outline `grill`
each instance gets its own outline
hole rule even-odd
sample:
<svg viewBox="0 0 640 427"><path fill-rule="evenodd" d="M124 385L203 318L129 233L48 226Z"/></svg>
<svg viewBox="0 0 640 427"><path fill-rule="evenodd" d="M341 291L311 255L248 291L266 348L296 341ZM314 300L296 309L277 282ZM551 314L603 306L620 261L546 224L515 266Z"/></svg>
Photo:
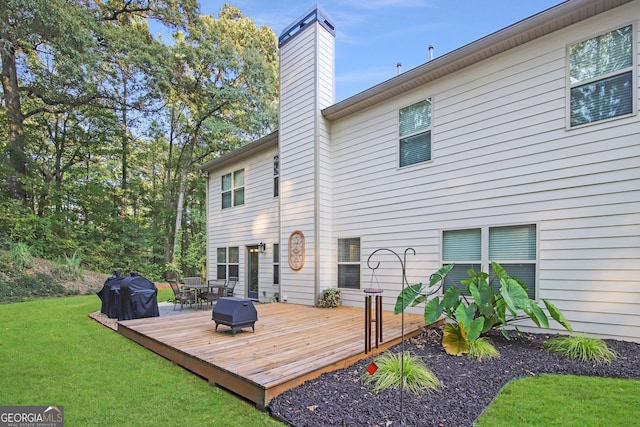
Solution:
<svg viewBox="0 0 640 427"><path fill-rule="evenodd" d="M219 298L213 309L212 318L216 324L216 332L220 324L227 326L231 328L232 335L235 335L237 331L245 327L251 327L255 333L255 323L258 319L256 310L251 300L242 298L228 297Z"/></svg>

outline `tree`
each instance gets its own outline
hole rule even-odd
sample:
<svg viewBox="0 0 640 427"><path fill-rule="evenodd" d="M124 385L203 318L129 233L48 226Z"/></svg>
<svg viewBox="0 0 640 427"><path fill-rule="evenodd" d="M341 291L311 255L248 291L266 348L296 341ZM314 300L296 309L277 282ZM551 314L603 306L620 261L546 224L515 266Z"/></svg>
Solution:
<svg viewBox="0 0 640 427"><path fill-rule="evenodd" d="M172 80L165 98L170 101L171 127L171 151L175 142L179 147L178 172L174 178L179 180L178 193L175 199L175 221L172 260L180 243L177 237L180 233L189 177L194 171L194 166L213 156L217 156L272 131L276 121L277 77L277 40L272 30L266 27L257 28L253 21L243 16L239 9L225 4L217 19L211 16L203 16L188 28L188 35L178 33L175 38L176 44L171 56Z"/></svg>

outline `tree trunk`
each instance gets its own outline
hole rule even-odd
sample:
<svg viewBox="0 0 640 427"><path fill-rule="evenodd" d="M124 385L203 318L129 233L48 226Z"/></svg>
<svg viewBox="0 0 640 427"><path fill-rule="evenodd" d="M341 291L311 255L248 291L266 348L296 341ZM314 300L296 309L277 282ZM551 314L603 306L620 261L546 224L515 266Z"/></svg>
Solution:
<svg viewBox="0 0 640 427"><path fill-rule="evenodd" d="M172 261L175 260L175 255L177 251L180 241L179 237L182 224L182 218L184 207L184 203L188 176L193 160L193 156L195 141L195 137L192 137L190 142L185 149L185 157L181 173L180 183L176 211L176 215Z"/></svg>
<svg viewBox="0 0 640 427"><path fill-rule="evenodd" d="M8 137L7 145L8 151L8 161L13 170L9 179L9 190L11 197L20 200L26 203L26 192L23 186L22 181L26 174L26 160L22 110L17 75L15 50L7 40L0 39L0 54L2 62L2 84L6 110Z"/></svg>

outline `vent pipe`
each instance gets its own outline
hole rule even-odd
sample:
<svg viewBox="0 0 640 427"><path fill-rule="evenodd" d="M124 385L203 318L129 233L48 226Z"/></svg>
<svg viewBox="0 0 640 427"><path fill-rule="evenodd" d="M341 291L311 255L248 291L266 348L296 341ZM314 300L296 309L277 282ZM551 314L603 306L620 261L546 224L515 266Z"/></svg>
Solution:
<svg viewBox="0 0 640 427"><path fill-rule="evenodd" d="M397 64L397 75L400 75L401 74L401 70L402 64L403 63L399 62Z"/></svg>
<svg viewBox="0 0 640 427"><path fill-rule="evenodd" d="M433 53L434 47L433 45L429 45L428 47L429 55L429 60L430 62L433 58Z"/></svg>

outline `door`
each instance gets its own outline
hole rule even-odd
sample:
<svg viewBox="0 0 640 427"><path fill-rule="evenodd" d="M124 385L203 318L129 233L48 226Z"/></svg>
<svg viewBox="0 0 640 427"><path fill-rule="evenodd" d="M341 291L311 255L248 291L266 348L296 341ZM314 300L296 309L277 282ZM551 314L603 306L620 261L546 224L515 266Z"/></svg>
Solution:
<svg viewBox="0 0 640 427"><path fill-rule="evenodd" d="M248 269L247 267L248 275L248 298L257 300L259 297L259 250L258 246L249 246L248 249Z"/></svg>

